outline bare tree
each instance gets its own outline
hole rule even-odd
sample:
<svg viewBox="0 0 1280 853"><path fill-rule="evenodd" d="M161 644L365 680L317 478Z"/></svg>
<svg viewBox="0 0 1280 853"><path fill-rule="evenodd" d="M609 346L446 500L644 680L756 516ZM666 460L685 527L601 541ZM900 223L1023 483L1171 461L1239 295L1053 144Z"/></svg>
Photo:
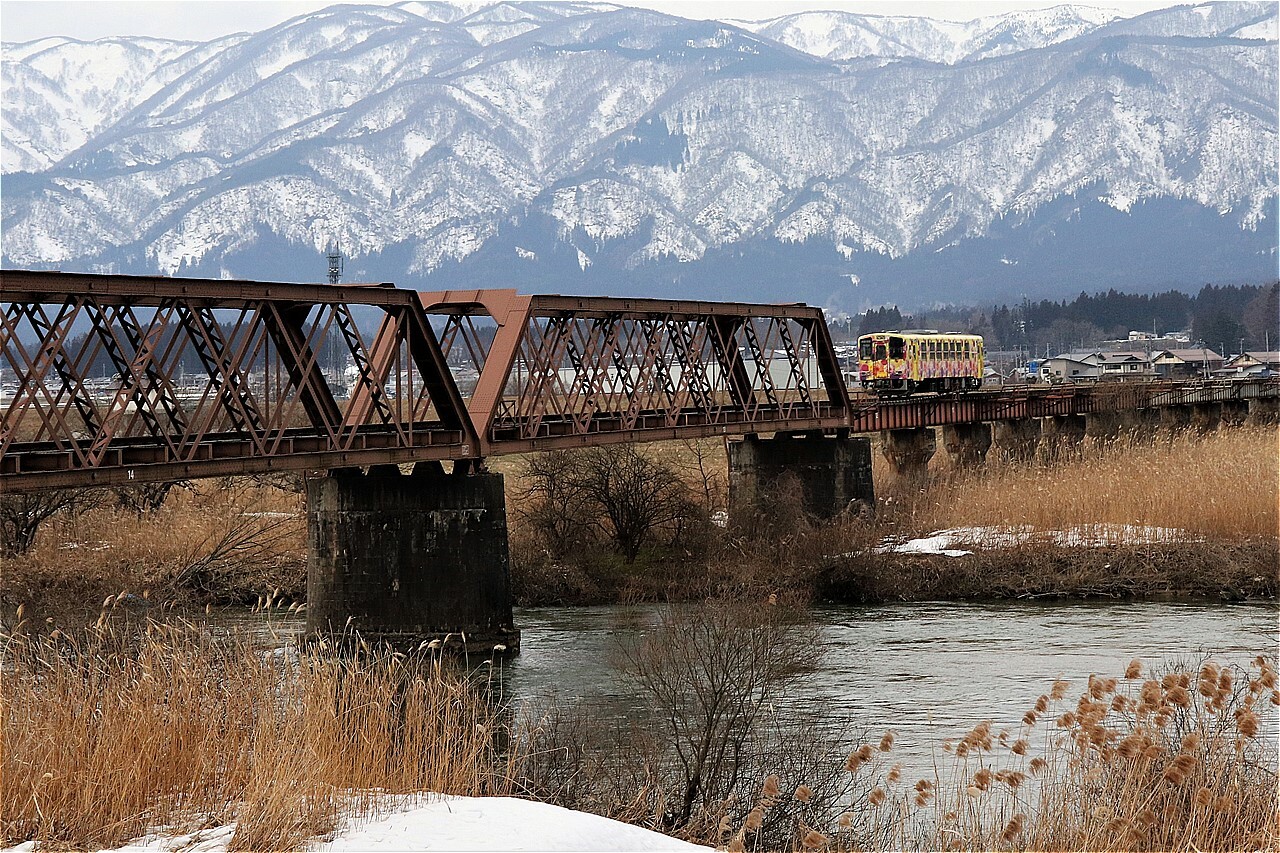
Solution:
<svg viewBox="0 0 1280 853"><path fill-rule="evenodd" d="M7 494L0 497L0 556L14 556L26 553L34 544L40 526L51 517L62 512L83 509L93 501L91 490L77 489L62 489L29 494Z"/></svg>
<svg viewBox="0 0 1280 853"><path fill-rule="evenodd" d="M548 549L554 554L563 555L582 543L592 510L578 485L576 473L578 454L573 451L558 450L529 456L525 461L524 480L527 485L516 508L521 517L542 537Z"/></svg>
<svg viewBox="0 0 1280 853"><path fill-rule="evenodd" d="M575 486L598 511L592 522L612 538L628 563L633 562L650 533L661 526L682 519L690 513L692 507L687 488L677 472L667 465L643 454L630 444L587 448L583 451L572 479Z"/></svg>
<svg viewBox="0 0 1280 853"><path fill-rule="evenodd" d="M558 451L531 457L526 463L527 486L520 512L546 540L549 548L561 554L580 544L592 529L611 540L629 564L634 561L643 545L657 529L678 524L697 509L681 476L671 466L647 456L631 445L610 445L574 451Z"/></svg>
<svg viewBox="0 0 1280 853"><path fill-rule="evenodd" d="M117 505L122 509L128 510L140 517L154 513L162 507L170 492L175 487L191 490L193 488L189 480L149 483L118 487L112 490L116 498Z"/></svg>
<svg viewBox="0 0 1280 853"><path fill-rule="evenodd" d="M697 482L701 487L703 507L709 516L718 510L725 509L727 502L727 489L724 472L728 469L723 446L718 455L710 452L706 442L697 439L684 441L686 449L693 459L693 469L697 477Z"/></svg>
<svg viewBox="0 0 1280 853"><path fill-rule="evenodd" d="M755 759L765 739L765 712L806 668L817 644L812 628L781 607L750 602L716 601L697 607L669 611L654 630L648 631L637 646L623 651L627 672L650 699L666 728L680 774L678 800L668 816L672 827L683 827L697 811L711 808L759 781L744 775L758 767Z"/></svg>

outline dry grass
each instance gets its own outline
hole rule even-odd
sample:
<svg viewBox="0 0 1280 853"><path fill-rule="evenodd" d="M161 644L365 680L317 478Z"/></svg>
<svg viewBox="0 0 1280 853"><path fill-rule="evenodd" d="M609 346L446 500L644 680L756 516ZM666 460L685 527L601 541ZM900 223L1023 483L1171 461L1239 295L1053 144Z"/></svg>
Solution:
<svg viewBox="0 0 1280 853"><path fill-rule="evenodd" d="M1280 518L1277 507L1280 496L1280 434L1273 428L1236 428L1198 438L1188 433L1148 446L1093 448L1081 460L1048 466L1022 466L990 462L985 469L939 478L909 516L912 526L922 531L967 526L1029 525L1045 531L1096 525L1147 525L1180 529L1194 535L1223 540L1280 535Z"/></svg>
<svg viewBox="0 0 1280 853"><path fill-rule="evenodd" d="M14 606L22 602L66 622L71 611L83 611L82 602L96 602L121 590L150 590L156 600L253 601L261 591L281 588L289 598L300 598L305 590L305 514L302 494L248 478L197 481L189 488L173 490L158 511L141 515L117 504L109 491L97 490L95 503L85 511L62 513L43 523L34 547L26 554L6 558L0 582L0 597Z"/></svg>
<svg viewBox="0 0 1280 853"><path fill-rule="evenodd" d="M141 633L100 627L74 640L58 631L34 640L20 633L7 641L3 687L3 786L0 790L0 846L30 841L59 848L110 848L160 825L182 832L237 821L234 849L294 849L307 838L330 831L344 817L377 807L371 791L394 793L426 791L465 795L507 792L497 755L498 718L479 691L429 657L375 652L340 658L280 650L268 653L237 637L219 638L193 625L149 622Z"/></svg>
<svg viewBox="0 0 1280 853"><path fill-rule="evenodd" d="M1123 677L1091 677L1075 704L1066 704L1068 683L1059 681L1029 709L1019 730L996 732L990 722L982 722L963 737L943 746L954 760L949 772L913 780L891 766L892 736L853 748L844 769L862 782L855 800L829 823L795 823L791 849L1054 850L1153 850L1176 851L1275 849L1280 837L1274 730L1269 741L1260 736L1261 720L1280 704L1274 661L1259 657L1248 670L1219 669L1215 664L1143 677L1141 664L1135 660ZM728 850L756 849L759 815L740 824L728 838ZM771 776L760 790L757 811L766 814L786 797Z"/></svg>

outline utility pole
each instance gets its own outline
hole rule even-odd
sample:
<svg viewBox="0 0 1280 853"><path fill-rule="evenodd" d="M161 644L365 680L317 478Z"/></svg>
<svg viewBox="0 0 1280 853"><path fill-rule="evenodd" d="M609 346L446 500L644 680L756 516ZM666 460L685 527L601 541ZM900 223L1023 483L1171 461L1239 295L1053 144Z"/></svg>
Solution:
<svg viewBox="0 0 1280 853"><path fill-rule="evenodd" d="M343 275L343 257L336 242L330 245L327 255L328 267L328 282L335 285L340 283Z"/></svg>

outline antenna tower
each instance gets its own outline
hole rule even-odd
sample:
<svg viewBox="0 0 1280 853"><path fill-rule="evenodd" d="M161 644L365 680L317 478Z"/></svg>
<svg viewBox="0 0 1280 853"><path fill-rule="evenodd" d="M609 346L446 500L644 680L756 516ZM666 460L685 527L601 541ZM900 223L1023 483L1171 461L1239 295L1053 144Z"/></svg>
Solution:
<svg viewBox="0 0 1280 853"><path fill-rule="evenodd" d="M337 244L335 243L330 246L327 253L328 269L328 282L335 285L340 283L343 275L343 257Z"/></svg>

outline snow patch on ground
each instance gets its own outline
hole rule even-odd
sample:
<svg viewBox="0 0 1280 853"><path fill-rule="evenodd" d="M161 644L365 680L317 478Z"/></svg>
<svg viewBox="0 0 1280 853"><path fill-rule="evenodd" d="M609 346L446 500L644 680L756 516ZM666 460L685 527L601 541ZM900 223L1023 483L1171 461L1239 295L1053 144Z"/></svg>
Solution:
<svg viewBox="0 0 1280 853"><path fill-rule="evenodd" d="M376 816L349 821L331 839L316 841L304 848L310 851L611 851L709 851L713 848L690 844L653 831L597 816L538 802L509 798L482 798L423 795L384 798ZM119 848L114 853L157 853L164 850L186 853L226 853L235 829L235 824L185 835L151 834ZM9 849L15 853L35 853L35 844L28 842Z"/></svg>
<svg viewBox="0 0 1280 853"><path fill-rule="evenodd" d="M959 557L973 553L972 549L991 549L1033 545L1053 545L1061 547L1103 547L1117 545L1150 544L1201 541L1202 537L1194 536L1181 529L1133 525L1100 524L1078 526L1056 531L1037 530L1029 526L993 527L967 527L938 531L926 537L910 539L891 537L875 548L874 553L934 554Z"/></svg>

